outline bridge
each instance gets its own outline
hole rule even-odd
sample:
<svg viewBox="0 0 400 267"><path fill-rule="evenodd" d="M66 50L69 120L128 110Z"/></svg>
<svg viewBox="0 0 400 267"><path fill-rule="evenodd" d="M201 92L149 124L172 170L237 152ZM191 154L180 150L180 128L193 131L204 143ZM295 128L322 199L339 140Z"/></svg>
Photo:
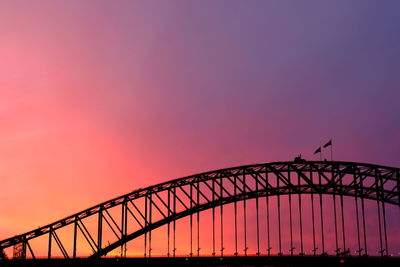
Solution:
<svg viewBox="0 0 400 267"><path fill-rule="evenodd" d="M255 262L277 259L284 261L307 259L327 259L336 261L344 259L387 259L399 263L400 241L400 169L372 164L334 161L313 161L297 160L293 162L276 162L234 167L207 172L173 180L133 191L34 230L0 241L0 263L9 260L78 259L115 259L158 260L198 262L207 259L223 261L229 259L251 259Z"/></svg>

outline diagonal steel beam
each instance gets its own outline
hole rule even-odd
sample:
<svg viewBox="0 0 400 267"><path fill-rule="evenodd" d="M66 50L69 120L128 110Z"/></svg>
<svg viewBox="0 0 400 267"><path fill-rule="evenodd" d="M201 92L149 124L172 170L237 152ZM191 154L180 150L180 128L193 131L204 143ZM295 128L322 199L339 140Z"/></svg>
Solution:
<svg viewBox="0 0 400 267"><path fill-rule="evenodd" d="M77 225L79 229L92 249L95 254L96 252L96 243L93 238L89 232L86 227L80 219L79 220Z"/></svg>
<svg viewBox="0 0 400 267"><path fill-rule="evenodd" d="M55 230L50 233L53 235L53 236L56 242L56 243L58 246L64 257L64 258L69 259L69 256L66 250L58 236Z"/></svg>

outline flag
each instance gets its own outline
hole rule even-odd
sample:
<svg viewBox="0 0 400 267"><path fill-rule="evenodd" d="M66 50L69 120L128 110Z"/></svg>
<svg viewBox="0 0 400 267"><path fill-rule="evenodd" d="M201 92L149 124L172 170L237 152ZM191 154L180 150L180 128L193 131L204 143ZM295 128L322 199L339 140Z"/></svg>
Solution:
<svg viewBox="0 0 400 267"><path fill-rule="evenodd" d="M324 146L323 144L323 148L325 148L332 145L332 140L329 140Z"/></svg>
<svg viewBox="0 0 400 267"><path fill-rule="evenodd" d="M320 147L316 150L315 150L314 154L321 153L321 147Z"/></svg>

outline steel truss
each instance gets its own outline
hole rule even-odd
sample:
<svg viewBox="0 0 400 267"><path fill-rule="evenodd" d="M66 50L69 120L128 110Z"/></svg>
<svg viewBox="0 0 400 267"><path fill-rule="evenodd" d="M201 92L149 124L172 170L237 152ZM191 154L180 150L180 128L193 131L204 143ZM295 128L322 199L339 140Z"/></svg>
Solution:
<svg viewBox="0 0 400 267"><path fill-rule="evenodd" d="M65 258L77 258L77 245L78 235L84 239L92 251L91 258L104 256L111 251L120 247L122 257L126 252L126 243L136 238L144 236L144 257L152 257L152 231L157 228L166 225L168 230L168 257L176 256L176 221L187 216L190 216L190 256L200 256L199 229L201 212L211 209L213 216L213 255L224 255L223 238L223 206L234 202L235 212L235 255L238 255L237 216L237 203L243 200L244 238L244 255L247 255L246 224L246 199L256 199L257 218L257 255L261 255L259 243L259 198L265 197L268 209L267 225L269 230L269 196L276 196L278 201L278 217L280 221L280 196L288 194L290 205L290 240L292 244L292 195L298 195L298 205L300 213L300 228L301 242L300 255L304 255L301 205L301 194L310 194L314 202L314 198L320 201L320 224L322 228L322 254L326 253L324 246L324 219L322 215L322 195L331 195L335 204L335 225L337 254L348 254L344 225L343 196L354 197L357 209L361 208L362 213L357 211L358 250L359 256L368 254L365 228L364 199L376 200L378 210L381 256L388 255L386 224L385 203L400 206L400 169L363 163L328 161L305 161L303 162L278 162L237 167L218 170L199 174L173 180L138 190L102 203L53 223L26 233L0 241L0 251L13 246L15 251L14 258L37 258L31 244L34 239L45 235L48 237L47 258L53 258L52 248L57 247ZM58 235L58 230L73 225L73 246L72 251L66 249L66 245ZM221 247L218 254L216 249L215 232L216 227L214 219L216 210L220 212L220 225ZM342 235L343 244L338 244L338 232L336 203L340 204ZM106 227L117 239L112 244L103 243L103 233ZM95 234L90 230L85 219L95 217ZM314 256L317 250L315 243L314 206L312 211L313 223ZM279 253L282 254L281 241L281 230L279 224ZM109 210L113 208L120 209L118 217ZM268 232L268 256L271 248ZM291 256L294 249L291 243ZM193 229L195 220L197 229Z"/></svg>

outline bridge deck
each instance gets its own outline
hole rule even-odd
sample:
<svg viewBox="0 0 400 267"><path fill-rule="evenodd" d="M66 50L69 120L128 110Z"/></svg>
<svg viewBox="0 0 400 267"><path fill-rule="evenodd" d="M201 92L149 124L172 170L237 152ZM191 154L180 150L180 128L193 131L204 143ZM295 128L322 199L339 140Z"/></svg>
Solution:
<svg viewBox="0 0 400 267"><path fill-rule="evenodd" d="M63 259L47 259L7 260L1 261L0 265L25 265L30 266L35 265L39 266L47 265L51 266L85 264L85 266L91 266L91 264L98 266L177 266L325 266L400 266L400 257L349 257L315 256L274 256L268 257L264 256L250 257L241 257L236 257L181 257L169 258L165 257L143 258L108 258L94 259L80 258L67 260Z"/></svg>

